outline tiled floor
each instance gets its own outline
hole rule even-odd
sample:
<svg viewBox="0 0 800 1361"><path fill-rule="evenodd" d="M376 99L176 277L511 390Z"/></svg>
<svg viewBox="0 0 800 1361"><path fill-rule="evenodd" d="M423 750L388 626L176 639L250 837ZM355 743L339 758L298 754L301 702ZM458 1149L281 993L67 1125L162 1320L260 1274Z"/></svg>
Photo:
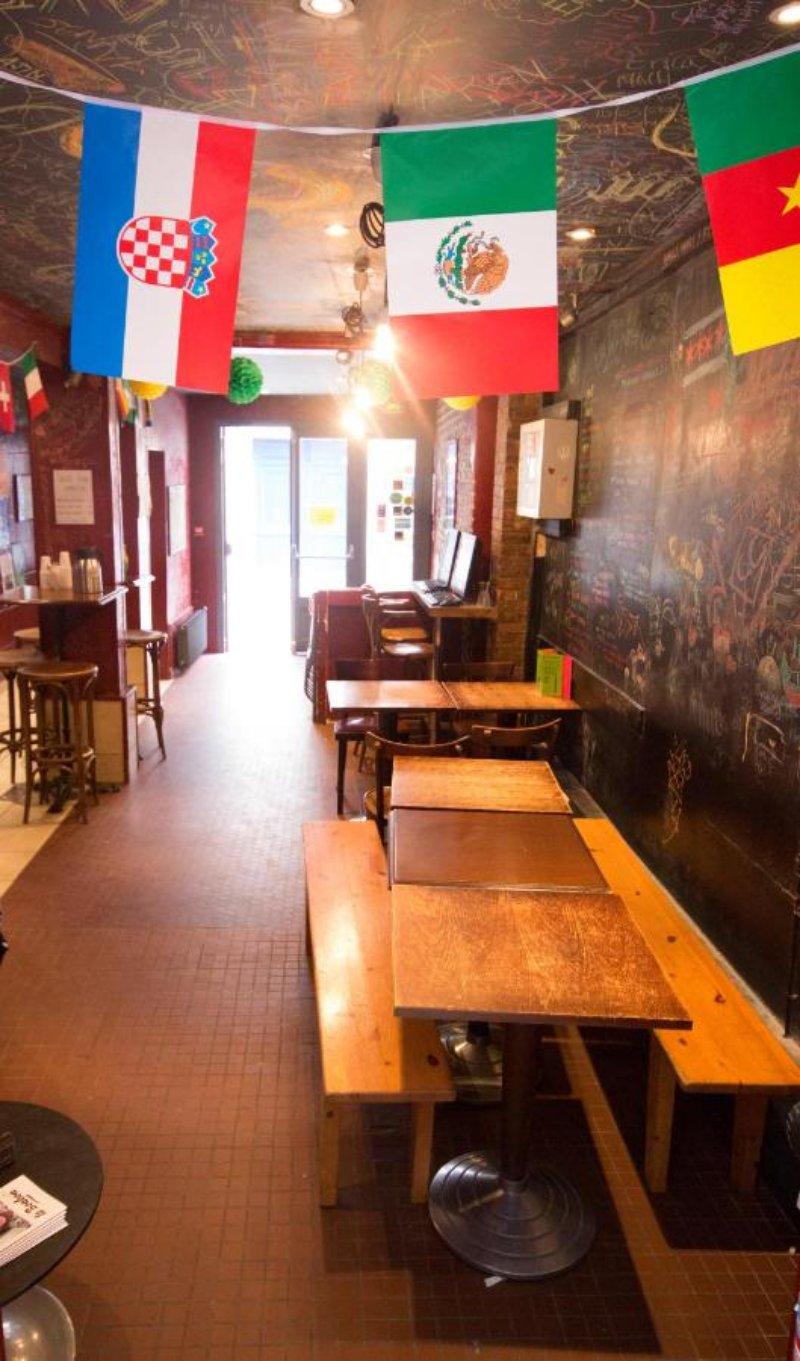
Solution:
<svg viewBox="0 0 800 1361"><path fill-rule="evenodd" d="M724 1176L731 1119L724 1101L679 1101L673 1176L669 1194L649 1198L639 1178L645 1052L638 1039L600 1034L547 1046L547 1072L536 1110L539 1149L571 1173L595 1205L600 1231L591 1253L572 1272L548 1282L488 1285L438 1241L424 1208L407 1205L407 1111L388 1108L354 1111L347 1124L340 1206L323 1212L317 1205L316 1142L319 1097L313 997L304 951L301 822L333 813L335 752L328 732L311 723L299 660L274 658L268 671L231 658L205 657L171 688L167 701L167 761L162 764L143 732L146 755L137 782L91 809L88 827L67 820L4 892L3 926L12 946L0 971L0 1090L5 1098L36 1101L63 1109L92 1132L105 1162L106 1183L98 1215L82 1240L49 1281L76 1321L80 1361L467 1361L612 1361L728 1359L775 1361L785 1356L793 1281L793 1230L764 1186L752 1198L731 1194ZM455 1105L437 1116L435 1159L496 1139L498 1110ZM0 825L0 858L36 844L35 828L17 837L22 809L10 802Z"/></svg>

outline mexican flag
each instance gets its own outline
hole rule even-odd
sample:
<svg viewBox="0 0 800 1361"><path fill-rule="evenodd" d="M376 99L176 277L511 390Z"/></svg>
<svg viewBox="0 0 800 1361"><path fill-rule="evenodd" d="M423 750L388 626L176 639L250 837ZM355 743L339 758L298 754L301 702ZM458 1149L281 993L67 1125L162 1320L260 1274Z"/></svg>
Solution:
<svg viewBox="0 0 800 1361"><path fill-rule="evenodd" d="M800 337L800 52L791 54L687 86L686 97L709 212L733 353L741 354Z"/></svg>
<svg viewBox="0 0 800 1361"><path fill-rule="evenodd" d="M29 416L31 420L48 411L49 407L43 387L36 357L33 350L29 350L20 360L20 364L24 377L24 383L29 411Z"/></svg>
<svg viewBox="0 0 800 1361"><path fill-rule="evenodd" d="M558 347L556 202L556 121L550 120L416 133L384 134L381 139L389 312L402 394L421 398L551 391L558 388Z"/></svg>

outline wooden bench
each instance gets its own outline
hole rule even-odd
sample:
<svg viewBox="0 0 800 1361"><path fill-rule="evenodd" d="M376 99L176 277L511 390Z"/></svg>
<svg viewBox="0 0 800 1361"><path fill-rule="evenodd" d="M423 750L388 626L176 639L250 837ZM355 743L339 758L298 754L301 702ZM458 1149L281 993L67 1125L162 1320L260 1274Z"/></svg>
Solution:
<svg viewBox="0 0 800 1361"><path fill-rule="evenodd" d="M739 985L718 960L707 943L649 871L611 822L604 818L577 818L575 822L613 892L621 896L694 1024L691 1032L657 1031L651 1037L645 1143L645 1180L653 1192L666 1190L676 1082L687 1092L732 1094L735 1099L731 1176L735 1189L746 1192L754 1190L769 1098L796 1092L800 1087L800 1067Z"/></svg>
<svg viewBox="0 0 800 1361"><path fill-rule="evenodd" d="M304 825L307 902L307 941L315 980L323 1091L320 1149L321 1204L335 1206L338 1186L339 1114L342 1102L409 1102L413 1113L411 1200L417 1203L426 1201L429 1180L435 1102L455 1100L455 1090L434 1022L396 1017L393 1012L391 924L391 893L387 881L385 855L373 822L329 821Z"/></svg>

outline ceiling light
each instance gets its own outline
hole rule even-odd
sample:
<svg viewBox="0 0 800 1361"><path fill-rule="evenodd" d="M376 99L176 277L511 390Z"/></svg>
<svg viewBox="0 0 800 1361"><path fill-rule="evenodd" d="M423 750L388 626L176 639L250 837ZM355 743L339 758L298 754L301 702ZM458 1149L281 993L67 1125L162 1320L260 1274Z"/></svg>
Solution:
<svg viewBox="0 0 800 1361"><path fill-rule="evenodd" d="M587 241L595 237L596 233L596 229L588 225L581 225L567 231L566 234L568 238L574 241L579 242Z"/></svg>
<svg viewBox="0 0 800 1361"><path fill-rule="evenodd" d="M341 223L332 223L327 226L324 229L325 234L332 237L342 237L348 234L349 228L345 225Z"/></svg>
<svg viewBox="0 0 800 1361"><path fill-rule="evenodd" d="M300 8L311 16L324 19L339 19L353 12L354 8L354 0L300 0Z"/></svg>
<svg viewBox="0 0 800 1361"><path fill-rule="evenodd" d="M784 27L788 27L800 24L800 3L795 2L782 5L771 11L768 17L773 24Z"/></svg>

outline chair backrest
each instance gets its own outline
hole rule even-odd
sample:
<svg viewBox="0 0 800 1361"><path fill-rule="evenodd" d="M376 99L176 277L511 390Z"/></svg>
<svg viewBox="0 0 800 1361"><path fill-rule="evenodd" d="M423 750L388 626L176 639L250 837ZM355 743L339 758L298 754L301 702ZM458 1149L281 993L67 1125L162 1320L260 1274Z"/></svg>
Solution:
<svg viewBox="0 0 800 1361"><path fill-rule="evenodd" d="M443 681L509 681L514 679L515 665L513 661L472 661L468 662L442 662L440 668L440 676Z"/></svg>
<svg viewBox="0 0 800 1361"><path fill-rule="evenodd" d="M361 595L362 607L368 635L371 655L373 659L379 657L381 652L380 627L380 614L381 608L379 598L374 591L362 590Z"/></svg>
<svg viewBox="0 0 800 1361"><path fill-rule="evenodd" d="M340 658L335 661L334 666L336 680L387 680L404 679L408 674L405 659L383 656L367 658Z"/></svg>
<svg viewBox="0 0 800 1361"><path fill-rule="evenodd" d="M492 727L473 723L469 733L472 755L476 757L512 757L516 754L525 759L540 760L552 760L561 725L561 718L537 725L522 727Z"/></svg>
<svg viewBox="0 0 800 1361"><path fill-rule="evenodd" d="M423 757L451 757L469 754L470 748L470 738L465 736L443 742L433 743L407 743L388 739L375 733L368 733L367 742L374 752L375 794L376 820L380 834L384 837L386 817L384 790L391 780L392 764L395 756Z"/></svg>

